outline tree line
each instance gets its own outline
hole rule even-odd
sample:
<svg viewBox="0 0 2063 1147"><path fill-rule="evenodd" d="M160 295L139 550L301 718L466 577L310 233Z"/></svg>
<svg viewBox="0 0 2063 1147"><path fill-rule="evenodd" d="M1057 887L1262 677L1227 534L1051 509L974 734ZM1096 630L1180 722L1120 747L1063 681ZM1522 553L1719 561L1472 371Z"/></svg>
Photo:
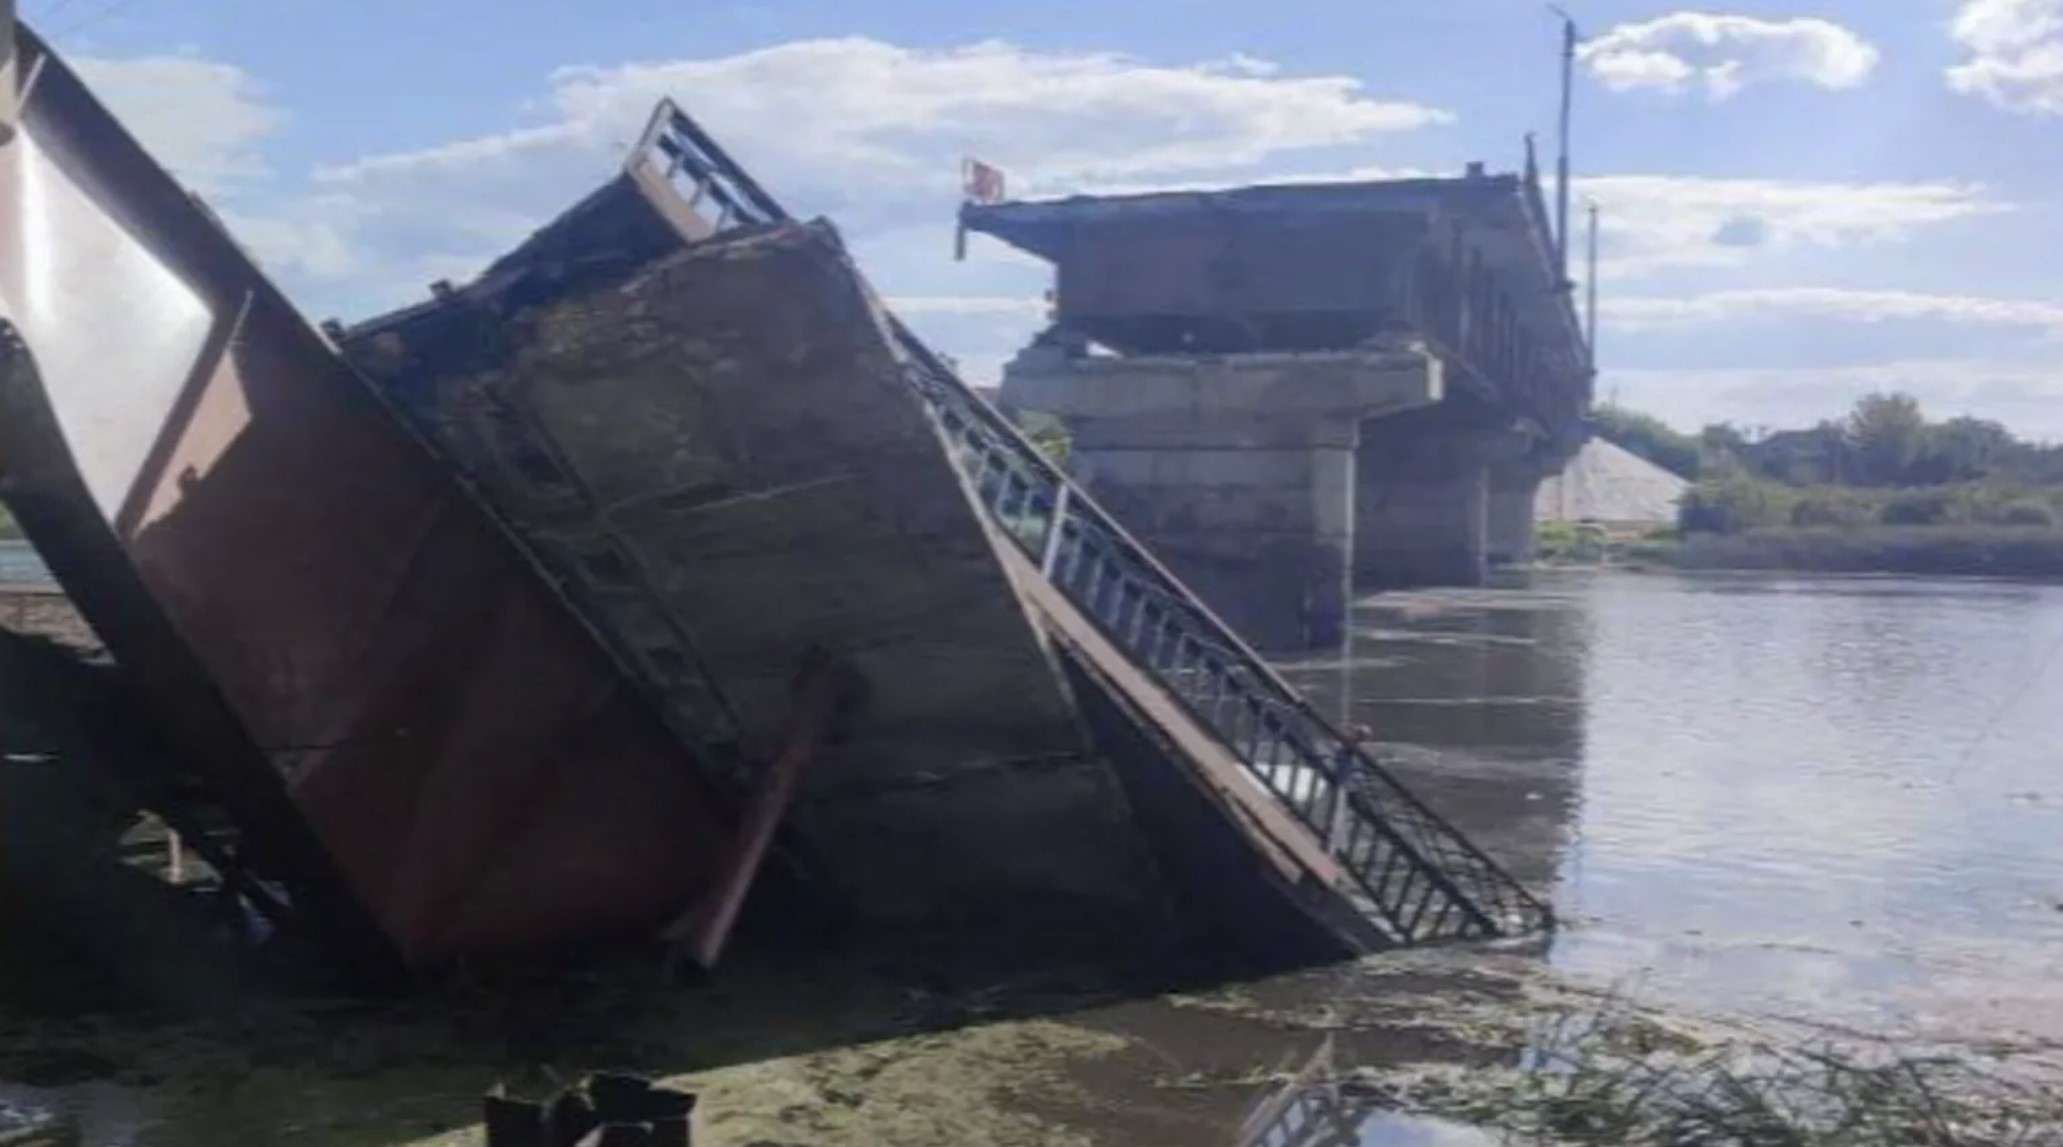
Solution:
<svg viewBox="0 0 2063 1147"><path fill-rule="evenodd" d="M1719 422L1687 435L1647 414L1608 404L1593 412L1596 431L1602 437L1695 483L1681 504L1680 526L1684 533L1728 533L1778 527L2052 526L2063 519L2063 445L2024 440L1996 421L1963 416L1937 421L1929 418L1916 398L1902 393L1872 393L1861 398L1845 417L1804 429L1772 430Z"/></svg>
<svg viewBox="0 0 2063 1147"><path fill-rule="evenodd" d="M1739 473L1795 486L1919 487L1988 480L2040 485L2063 485L2063 445L2022 440L2000 422L1965 416L1932 422L1914 397L1900 393L1875 393L1861 397L1846 417L1795 430L1744 427L1730 422L1712 423L1693 435L1678 431L1652 416L1620 406L1602 405L1593 412L1597 434L1689 480Z"/></svg>

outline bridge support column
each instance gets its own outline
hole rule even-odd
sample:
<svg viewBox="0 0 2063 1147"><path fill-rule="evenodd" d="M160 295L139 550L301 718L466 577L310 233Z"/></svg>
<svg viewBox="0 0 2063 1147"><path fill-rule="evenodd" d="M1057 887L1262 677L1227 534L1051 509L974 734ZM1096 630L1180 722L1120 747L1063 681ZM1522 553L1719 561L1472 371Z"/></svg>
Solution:
<svg viewBox="0 0 2063 1147"><path fill-rule="evenodd" d="M1480 585L1485 577L1487 554L1488 477L1485 465L1474 458L1451 460L1435 468L1415 469L1409 462L1364 450L1360 457L1355 573L1357 583L1376 588Z"/></svg>
<svg viewBox="0 0 2063 1147"><path fill-rule="evenodd" d="M1478 413L1470 416L1445 406L1370 423L1364 427L1359 458L1356 581L1373 588L1482 585L1490 566L1530 560L1533 548L1533 502L1544 471L1538 461L1538 433L1526 425Z"/></svg>
<svg viewBox="0 0 2063 1147"><path fill-rule="evenodd" d="M1542 479L1538 474L1525 467L1493 467L1489 472L1487 503L1487 562L1493 566L1526 564L1533 560L1535 548L1535 503Z"/></svg>
<svg viewBox="0 0 2063 1147"><path fill-rule="evenodd" d="M1332 645L1341 640L1352 588L1359 432L1364 410L1402 410L1438 399L1438 364L1418 351L1381 351L1193 357L1073 358L1036 346L1010 365L1004 380L1004 400L1020 409L1058 415L1069 425L1072 467L1094 496L1244 638L1266 648L1306 648Z"/></svg>

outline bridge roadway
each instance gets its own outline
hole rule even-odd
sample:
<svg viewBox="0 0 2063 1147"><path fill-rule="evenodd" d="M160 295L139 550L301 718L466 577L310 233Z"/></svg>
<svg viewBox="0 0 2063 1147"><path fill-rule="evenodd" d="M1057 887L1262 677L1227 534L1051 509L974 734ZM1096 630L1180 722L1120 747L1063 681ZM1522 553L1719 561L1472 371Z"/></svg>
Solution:
<svg viewBox="0 0 2063 1147"><path fill-rule="evenodd" d="M1075 476L1241 633L1266 647L1297 648L1336 644L1355 586L1477 585L1489 565L1531 553L1534 491L1581 446L1593 370L1541 200L1537 170L1492 176L1474 164L1462 178L1283 186L963 205L960 224L1050 261L1056 269L1052 323L1006 367L1000 397L1007 408L1059 416L1068 427Z"/></svg>

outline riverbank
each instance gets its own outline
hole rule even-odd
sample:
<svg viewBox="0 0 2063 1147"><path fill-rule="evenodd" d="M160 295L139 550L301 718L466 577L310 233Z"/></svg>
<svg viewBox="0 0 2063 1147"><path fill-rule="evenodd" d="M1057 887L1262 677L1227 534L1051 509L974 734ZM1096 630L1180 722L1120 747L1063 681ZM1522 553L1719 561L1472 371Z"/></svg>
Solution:
<svg viewBox="0 0 2063 1147"><path fill-rule="evenodd" d="M230 1022L175 1024L136 1013L10 1018L0 1038L0 1075L38 1083L0 1089L0 1102L70 1108L88 1142L181 1145L290 1142L311 1147L456 1147L478 1143L480 1096L497 1085L525 1095L603 1068L641 1072L698 1096L695 1141L715 1147L810 1147L869 1142L909 1147L1232 1147L1308 1140L1261 1127L1303 1087L1328 1121L1373 1147L1487 1147L1508 1142L1675 1143L1692 1123L1748 1141L1895 1147L1922 1141L2005 1147L2055 1143L2054 1049L1996 1048L1981 1063L1921 1059L1930 1049L1871 1041L1835 1044L1808 1030L1667 1012L1557 981L1531 957L1480 951L1399 953L1246 985L1131 1000L1068 978L925 985L843 961L756 968L691 990L666 986L635 960L487 991L453 986L412 1001L277 1000ZM1938 1118L1977 1130L1947 1138L1919 1138Z"/></svg>
<svg viewBox="0 0 2063 1147"><path fill-rule="evenodd" d="M2063 582L2063 531L2052 527L1962 526L1886 527L1754 529L1730 534L1691 534L1676 540L1642 540L1615 547L1612 558L1621 563L1663 565L1690 571L1770 571L1931 576L1980 576Z"/></svg>

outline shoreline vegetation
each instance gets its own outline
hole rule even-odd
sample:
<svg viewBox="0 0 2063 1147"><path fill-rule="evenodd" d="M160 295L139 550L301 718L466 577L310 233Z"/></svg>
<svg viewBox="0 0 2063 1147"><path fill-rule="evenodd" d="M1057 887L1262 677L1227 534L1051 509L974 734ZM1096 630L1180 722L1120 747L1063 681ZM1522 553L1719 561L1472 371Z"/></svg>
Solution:
<svg viewBox="0 0 2063 1147"><path fill-rule="evenodd" d="M1863 397L1847 417L1806 430L1774 431L1715 424L1694 435L1677 432L1653 417L1608 405L1595 411L1598 435L1690 480L1675 525L1632 538L1608 536L1598 526L1543 522L1537 551L1542 564L1652 565L1703 571L1775 571L1998 577L2063 581L2063 446L2022 440L1998 423L1966 417L1931 422L1911 396L1879 393Z"/></svg>
<svg viewBox="0 0 2063 1147"><path fill-rule="evenodd" d="M1544 524L1536 564L1551 567L1613 566L1623 568L1666 568L1698 572L1782 572L2000 578L2063 582L2063 529L2005 527L1946 527L1766 528L1725 535L1680 535L1671 529L1636 538L1603 541L1582 539L1561 523Z"/></svg>

